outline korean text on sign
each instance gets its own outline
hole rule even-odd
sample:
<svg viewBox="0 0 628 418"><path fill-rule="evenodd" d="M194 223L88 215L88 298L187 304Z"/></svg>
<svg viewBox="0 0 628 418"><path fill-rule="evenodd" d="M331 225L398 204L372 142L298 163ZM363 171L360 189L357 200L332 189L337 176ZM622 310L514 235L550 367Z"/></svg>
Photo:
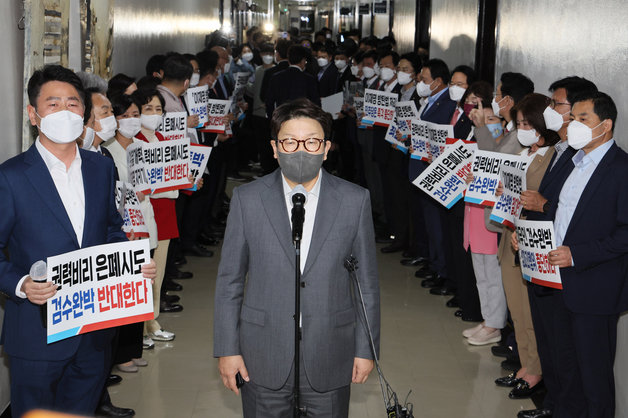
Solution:
<svg viewBox="0 0 628 418"><path fill-rule="evenodd" d="M163 135L166 140L176 140L185 139L187 136L187 116L186 112L169 112L164 114L162 123L157 130Z"/></svg>
<svg viewBox="0 0 628 418"><path fill-rule="evenodd" d="M208 112L208 121L202 131L217 133L225 133L226 127L224 122L224 118L230 111L232 100L225 100L209 99L207 104Z"/></svg>
<svg viewBox="0 0 628 418"><path fill-rule="evenodd" d="M129 236L133 233L137 237L149 237L149 233L139 201L132 185L129 183L118 181L116 183L116 204L124 222L122 230Z"/></svg>
<svg viewBox="0 0 628 418"><path fill-rule="evenodd" d="M562 283L560 275L560 271L558 267L550 264L548 255L550 251L556 249L556 237L552 221L538 221L516 220L516 227L515 231L519 247L519 256L521 269L523 278L533 283L558 289L562 289Z"/></svg>
<svg viewBox="0 0 628 418"><path fill-rule="evenodd" d="M378 90L366 89L364 97L364 115L361 122L368 124L373 124L381 126L387 126L392 123L395 116L395 107L399 96L395 93L390 93Z"/></svg>
<svg viewBox="0 0 628 418"><path fill-rule="evenodd" d="M501 182L503 186L503 192L493 207L490 217L491 220L504 225L512 229L515 229L515 220L520 217L523 206L521 202L521 192L526 189L526 171L512 166L502 166L500 172Z"/></svg>
<svg viewBox="0 0 628 418"><path fill-rule="evenodd" d="M190 151L190 159L189 164L190 168L190 172L194 178L194 186L188 190L196 191L197 187L196 184L202 177L207 165L212 149L212 147L205 146L196 144L191 144Z"/></svg>
<svg viewBox="0 0 628 418"><path fill-rule="evenodd" d="M488 151L478 150L475 154L474 160L472 164L472 169L474 181L469 184L465 196L465 201L487 206L494 206L497 199L495 195L500 179L500 170L502 166L512 166L517 167L525 171L529 160L525 157Z"/></svg>
<svg viewBox="0 0 628 418"><path fill-rule="evenodd" d="M58 291L47 303L47 342L50 343L92 331L153 319L153 301L151 280L142 278L141 267L150 261L149 240L136 240L91 247L47 258L47 278L60 287Z"/></svg>
<svg viewBox="0 0 628 418"><path fill-rule="evenodd" d="M208 87L206 84L205 86L193 87L188 88L186 92L186 101L187 107L190 113L199 116L199 122L198 126L190 128L200 128L208 122L207 104L209 99L209 92Z"/></svg>

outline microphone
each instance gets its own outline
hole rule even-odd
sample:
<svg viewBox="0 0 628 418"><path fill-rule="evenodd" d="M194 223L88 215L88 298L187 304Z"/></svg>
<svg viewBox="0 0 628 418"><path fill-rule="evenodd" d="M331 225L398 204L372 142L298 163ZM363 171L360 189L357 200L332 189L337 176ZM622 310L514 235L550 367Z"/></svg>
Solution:
<svg viewBox="0 0 628 418"><path fill-rule="evenodd" d="M306 201L307 192L303 186L299 184L292 190L290 194L293 207L291 212L292 230L293 241L300 242L302 238L303 226L305 215L304 205Z"/></svg>
<svg viewBox="0 0 628 418"><path fill-rule="evenodd" d="M39 260L32 265L29 272L29 275L34 282L41 283L46 283L47 265L45 261ZM43 327L47 329L47 307L44 303L44 305L40 305L40 314Z"/></svg>

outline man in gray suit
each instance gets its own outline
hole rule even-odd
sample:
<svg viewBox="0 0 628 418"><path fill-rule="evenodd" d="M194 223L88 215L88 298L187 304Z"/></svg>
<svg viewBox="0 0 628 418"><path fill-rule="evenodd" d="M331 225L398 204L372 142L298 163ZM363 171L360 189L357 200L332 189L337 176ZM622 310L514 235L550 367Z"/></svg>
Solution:
<svg viewBox="0 0 628 418"><path fill-rule="evenodd" d="M352 254L360 263L357 272L373 336L375 349L379 351L379 289L370 201L368 191L331 175L320 168L330 147L331 116L306 99L298 99L276 108L271 121L272 147L281 167L271 174L234 190L216 286L214 332L214 355L219 358L219 371L226 387L239 394L235 377L238 371L246 382L242 388L244 417L292 417L294 342L295 250L292 240L290 214L291 206L290 193L299 183L307 191L301 250L301 322L300 377L301 407L306 407L308 417L348 417L350 383L364 383L373 368L373 354L367 333L358 316L361 311L352 301L352 282L343 261Z"/></svg>

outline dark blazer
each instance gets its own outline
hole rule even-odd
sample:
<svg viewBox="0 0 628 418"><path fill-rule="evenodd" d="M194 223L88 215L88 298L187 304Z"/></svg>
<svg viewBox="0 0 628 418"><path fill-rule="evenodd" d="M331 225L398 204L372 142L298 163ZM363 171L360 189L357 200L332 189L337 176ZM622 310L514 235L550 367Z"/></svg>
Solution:
<svg viewBox="0 0 628 418"><path fill-rule="evenodd" d="M275 108L288 101L305 97L320 106L320 95L319 97L317 82L315 77L295 67L289 67L288 69L279 72L272 76L265 100L267 116L270 118Z"/></svg>
<svg viewBox="0 0 628 418"><path fill-rule="evenodd" d="M391 144L384 140L388 128L380 126L374 126L373 143L373 160L381 165L385 164L388 160L389 155L392 150ZM391 91L391 93L395 93L399 96L402 86L397 83ZM384 91L385 84L382 84L379 90Z"/></svg>
<svg viewBox="0 0 628 418"><path fill-rule="evenodd" d="M575 266L560 269L563 286L562 293L566 307L573 312L592 314L617 314L628 309L626 278L628 273L628 192L628 155L614 143L600 162L583 191L565 235L563 245L569 246ZM548 219L555 219L558 203L552 205ZM561 189L569 175L565 175L561 185Z"/></svg>
<svg viewBox="0 0 628 418"><path fill-rule="evenodd" d="M230 98L233 91L233 86L229 79L226 75L223 75L218 78L214 88L215 92L216 90L217 99L226 100Z"/></svg>
<svg viewBox="0 0 628 418"><path fill-rule="evenodd" d="M74 230L45 163L34 145L25 152L0 165L0 240L0 248L8 248L9 260L0 251L0 290L7 295L1 341L7 354L25 359L49 361L64 360L74 355L82 341L87 338L96 349L104 349L109 344L112 334L110 330L97 331L72 337L52 344L46 344L46 330L42 325L39 306L15 295L16 286L22 277L28 274L33 263L48 257L96 245L128 240L121 228L123 223L115 204L114 174L115 170L112 160L90 151L80 149L85 198L85 218L82 245L78 244Z"/></svg>
<svg viewBox="0 0 628 418"><path fill-rule="evenodd" d="M454 138L466 140L468 136L472 129L474 125L464 111L461 111L461 114L456 123L455 123L453 128Z"/></svg>
<svg viewBox="0 0 628 418"><path fill-rule="evenodd" d="M348 65L347 66L343 72L338 74L339 75L336 87L336 92L339 92L343 90L346 81L352 82L357 81L359 80L351 74L351 67L352 66Z"/></svg>
<svg viewBox="0 0 628 418"><path fill-rule="evenodd" d="M339 76L338 71L333 61L328 66L323 73L321 77L318 81L318 89L320 97L326 97L331 95L337 93L337 84Z"/></svg>
<svg viewBox="0 0 628 418"><path fill-rule="evenodd" d="M291 229L280 170L278 170L258 180L234 189L216 283L214 326L214 357L242 355L252 382L267 388L278 389L285 385L291 370L294 356L294 289L295 251L291 237ZM311 242L302 276L301 303L303 338L303 364L310 384L317 391L324 392L350 384L354 357L373 358L369 341L352 300L352 282L343 264L346 257L353 254L359 262L357 273L374 339L375 349L379 351L379 288L375 252L375 243L369 194L367 190L322 171L319 197Z"/></svg>
<svg viewBox="0 0 628 418"><path fill-rule="evenodd" d="M286 69L289 68L289 63L287 59L280 62L276 65L265 70L263 75L262 84L260 92L260 96L261 100L265 102L267 93L268 93L268 88L270 83L270 79L277 73Z"/></svg>

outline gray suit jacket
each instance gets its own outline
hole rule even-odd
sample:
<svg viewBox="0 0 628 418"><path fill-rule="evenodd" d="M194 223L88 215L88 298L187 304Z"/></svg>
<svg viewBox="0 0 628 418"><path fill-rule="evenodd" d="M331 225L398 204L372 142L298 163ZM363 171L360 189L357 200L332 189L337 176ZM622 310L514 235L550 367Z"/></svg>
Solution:
<svg viewBox="0 0 628 418"><path fill-rule="evenodd" d="M286 383L294 357L294 312L295 250L292 242L291 225L286 206L280 168L268 176L234 189L218 273L215 298L214 343L214 356L242 355L250 377L256 384L272 389L278 389ZM374 235L369 194L365 189L335 177L323 170L320 193L311 243L302 277L301 300L303 335L302 344L303 362L309 382L316 391L327 391L350 384L354 357L373 358L369 342L352 300L352 283L344 264L345 258L352 254L358 259L358 273L377 351L379 346L380 311Z"/></svg>

